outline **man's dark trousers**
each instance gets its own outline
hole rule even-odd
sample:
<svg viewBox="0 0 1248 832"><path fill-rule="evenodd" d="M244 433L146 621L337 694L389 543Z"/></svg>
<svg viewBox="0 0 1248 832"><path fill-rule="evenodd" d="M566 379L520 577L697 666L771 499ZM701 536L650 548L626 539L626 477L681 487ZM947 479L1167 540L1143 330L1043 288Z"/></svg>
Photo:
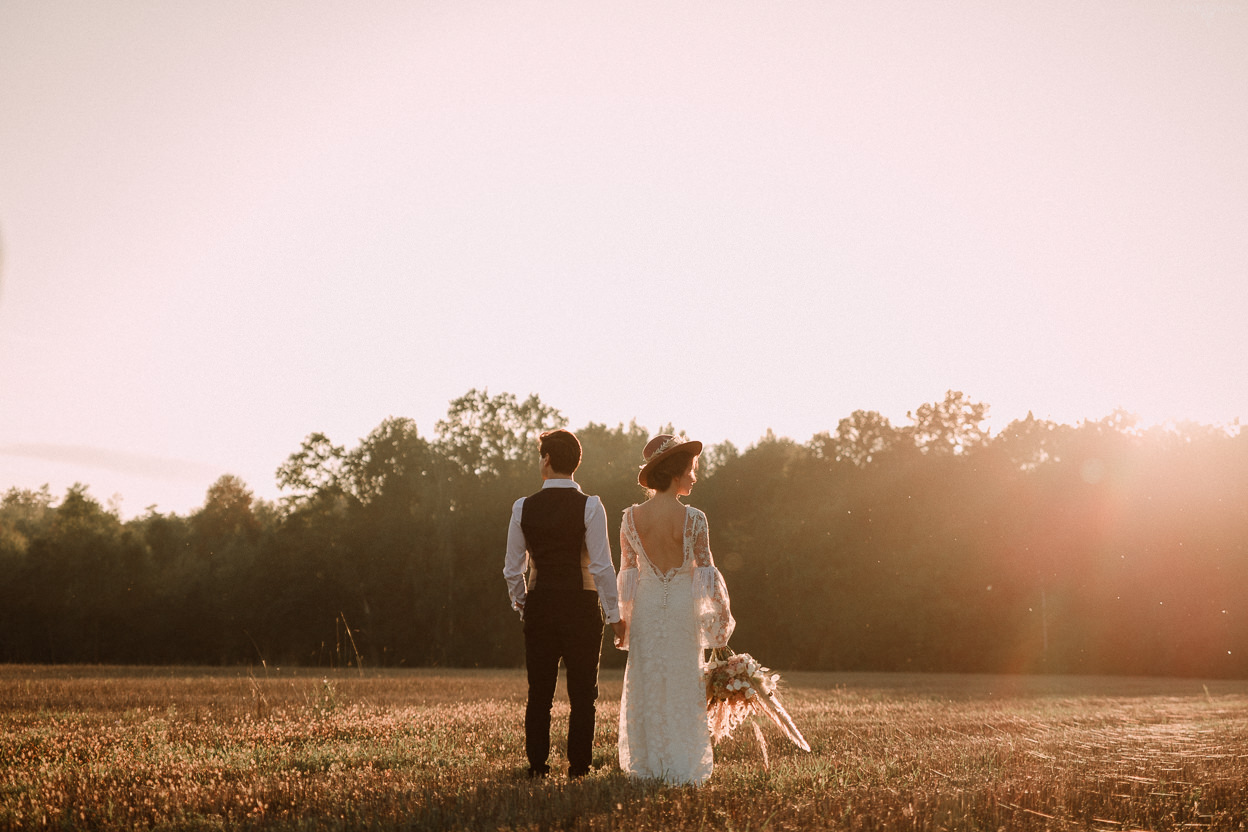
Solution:
<svg viewBox="0 0 1248 832"><path fill-rule="evenodd" d="M561 657L565 666L570 709L567 748L570 776L579 776L588 772L591 762L596 709L598 670L604 627L597 593L592 590L552 590L544 593L539 585L527 595L524 613L524 628L528 690L525 721L526 751L532 775L548 773L551 713Z"/></svg>

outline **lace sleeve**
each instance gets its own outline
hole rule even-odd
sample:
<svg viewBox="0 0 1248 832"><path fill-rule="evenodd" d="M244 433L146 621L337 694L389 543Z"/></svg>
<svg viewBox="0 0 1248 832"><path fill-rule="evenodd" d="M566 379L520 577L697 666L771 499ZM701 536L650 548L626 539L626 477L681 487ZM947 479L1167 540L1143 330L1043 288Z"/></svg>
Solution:
<svg viewBox="0 0 1248 832"><path fill-rule="evenodd" d="M628 635L631 631L632 616L638 576L638 555L631 542L627 529L630 522L629 510L625 510L620 532L621 567L618 575L617 582L621 620L626 623L625 637L618 649L628 650Z"/></svg>
<svg viewBox="0 0 1248 832"><path fill-rule="evenodd" d="M704 514L695 509L690 511L691 519L691 534L695 567L693 574L693 588L695 608L698 618L701 644L703 648L722 647L726 645L735 627L735 621L730 610L729 596L723 576L714 565L709 543L709 525Z"/></svg>

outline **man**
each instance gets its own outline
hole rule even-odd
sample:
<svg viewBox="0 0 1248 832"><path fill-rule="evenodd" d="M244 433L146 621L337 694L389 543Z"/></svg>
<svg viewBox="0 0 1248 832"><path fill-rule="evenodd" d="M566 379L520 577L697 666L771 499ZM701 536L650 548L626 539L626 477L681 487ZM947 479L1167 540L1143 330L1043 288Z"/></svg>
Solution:
<svg viewBox="0 0 1248 832"><path fill-rule="evenodd" d="M528 694L525 718L526 750L531 778L549 773L550 721L560 658L564 662L570 708L567 748L570 777L580 777L589 772L592 755L598 670L604 619L613 627L617 645L624 638L625 626L620 617L615 573L608 541L605 511L599 497L585 495L572 478L581 461L581 446L575 435L565 429L542 433L538 442L543 487L539 492L514 502L509 529L504 573L512 603L524 622Z"/></svg>

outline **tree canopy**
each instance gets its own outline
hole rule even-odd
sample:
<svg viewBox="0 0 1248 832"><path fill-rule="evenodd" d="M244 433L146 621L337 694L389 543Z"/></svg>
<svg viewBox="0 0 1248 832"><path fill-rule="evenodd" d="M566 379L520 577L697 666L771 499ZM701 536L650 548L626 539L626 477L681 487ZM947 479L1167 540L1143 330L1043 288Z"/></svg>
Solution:
<svg viewBox="0 0 1248 832"><path fill-rule="evenodd" d="M739 624L733 645L789 669L1165 674L1243 677L1248 671L1248 608L1239 605L1248 587L1248 433L1191 423L1145 430L1126 412L1069 426L1026 416L992 436L985 425L988 406L952 390L940 401L919 405L900 426L874 411L857 410L803 443L769 433L743 451L727 443L705 449L699 484L689 501L709 514L714 555L726 578ZM209 487L202 507L186 516L153 511L126 523L77 484L58 499L47 490L9 489L0 500L0 660L14 662L244 663L507 666L523 663L522 636L501 577L509 506L539 486L536 441L540 431L567 425L560 412L537 398L472 390L454 401L428 437L410 419L389 417L351 447L314 432L275 472L284 497L275 505L255 498L245 482L226 474ZM576 431L585 451L577 481L605 501L615 545L621 510L646 497L635 481L646 427L590 423ZM608 648L603 662L618 665L624 658Z"/></svg>

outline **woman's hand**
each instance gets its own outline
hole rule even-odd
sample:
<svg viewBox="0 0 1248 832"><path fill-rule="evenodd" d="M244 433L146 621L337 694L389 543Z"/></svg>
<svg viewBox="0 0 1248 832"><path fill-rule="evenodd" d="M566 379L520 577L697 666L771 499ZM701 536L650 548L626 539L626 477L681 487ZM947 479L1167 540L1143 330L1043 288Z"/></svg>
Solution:
<svg viewBox="0 0 1248 832"><path fill-rule="evenodd" d="M611 624L614 632L613 644L618 649L622 649L621 645L625 643L627 632L627 623L622 619Z"/></svg>

